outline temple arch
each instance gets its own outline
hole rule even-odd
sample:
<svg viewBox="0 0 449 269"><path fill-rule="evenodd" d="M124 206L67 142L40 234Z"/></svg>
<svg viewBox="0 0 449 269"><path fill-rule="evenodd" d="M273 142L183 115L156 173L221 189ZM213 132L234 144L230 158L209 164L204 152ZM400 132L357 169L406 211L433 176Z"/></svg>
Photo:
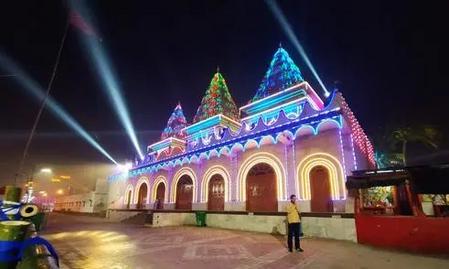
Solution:
<svg viewBox="0 0 449 269"><path fill-rule="evenodd" d="M345 199L346 197L344 174L342 166L339 160L333 156L327 153L317 153L306 156L300 163L297 168L297 179L295 182L296 191L299 195L300 199L305 200L311 200L311 189L310 182L312 169L319 166L323 167L327 170L328 176L330 183L330 189L331 195L333 200Z"/></svg>
<svg viewBox="0 0 449 269"><path fill-rule="evenodd" d="M213 176L217 174L221 176L224 180L225 186L224 198L226 203L230 201L231 190L230 181L230 175L224 166L216 165L211 167L204 173L204 175L202 180L201 193L201 202L205 202L204 203L208 202L208 186L210 181L212 177Z"/></svg>
<svg viewBox="0 0 449 269"><path fill-rule="evenodd" d="M133 199L133 195L134 189L131 183L126 187L125 191L124 204L127 208L130 208L130 206L132 203Z"/></svg>
<svg viewBox="0 0 449 269"><path fill-rule="evenodd" d="M183 167L177 171L173 177L173 179L170 190L171 194L170 195L170 202L175 204L176 200L177 185L182 176L186 175L190 177L192 181L193 187L192 203L194 203L196 199L197 179L195 172L190 168L188 167Z"/></svg>
<svg viewBox="0 0 449 269"><path fill-rule="evenodd" d="M140 189L144 183L145 184L146 184L147 189L146 191L145 198L148 204L149 198L149 193L150 195L149 188L150 186L148 177L143 176L145 177L140 177L136 184L135 188L134 189L134 204L137 204L139 201L139 195Z"/></svg>
<svg viewBox="0 0 449 269"><path fill-rule="evenodd" d="M163 176L160 176L156 177L153 183L153 185L151 193L151 201L153 204L156 200L157 196L157 191L160 184L162 184L164 187L165 188L164 193L164 203L168 203L169 202L168 187L168 183L167 179Z"/></svg>
<svg viewBox="0 0 449 269"><path fill-rule="evenodd" d="M241 165L238 174L238 180L237 191L239 199L242 202L246 201L247 194L246 192L247 178L248 174L253 167L254 166L260 163L264 163L270 165L273 169L276 176L277 198L278 201L283 201L287 200L286 187L286 180L285 171L281 161L274 155L270 153L264 152L258 152L248 157Z"/></svg>

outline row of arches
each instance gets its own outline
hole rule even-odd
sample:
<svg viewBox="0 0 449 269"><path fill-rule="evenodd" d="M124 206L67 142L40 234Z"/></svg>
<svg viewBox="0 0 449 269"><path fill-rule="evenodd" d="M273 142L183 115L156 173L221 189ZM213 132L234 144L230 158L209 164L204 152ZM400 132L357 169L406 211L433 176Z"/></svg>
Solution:
<svg viewBox="0 0 449 269"><path fill-rule="evenodd" d="M281 163L270 154L258 154L242 164L238 174L239 182L236 186L239 200L246 202L246 210L251 212L278 211L278 202L287 200L286 190L285 173ZM298 167L298 174L302 177L294 183L300 199L311 200L311 210L315 212L328 212L333 210L332 200L341 198L340 188L342 187L343 170L338 161L333 156L320 154L322 156L316 156L308 161L302 161ZM163 209L163 204L169 202L174 203L176 209L192 209L192 203L197 196L196 177L192 168L184 167L175 174L170 189L170 197L168 197L168 184L166 179L160 176L155 179L151 193L152 200L155 204L155 208ZM223 166L214 166L205 172L200 187L200 201L207 204L207 210L220 211L225 210L225 203L230 201L231 192L230 175ZM126 191L125 203L129 208L133 198L138 209L149 202L150 193L148 179L144 177L137 182L135 190L137 194L133 194L133 188L130 184ZM300 190L299 185L305 187Z"/></svg>

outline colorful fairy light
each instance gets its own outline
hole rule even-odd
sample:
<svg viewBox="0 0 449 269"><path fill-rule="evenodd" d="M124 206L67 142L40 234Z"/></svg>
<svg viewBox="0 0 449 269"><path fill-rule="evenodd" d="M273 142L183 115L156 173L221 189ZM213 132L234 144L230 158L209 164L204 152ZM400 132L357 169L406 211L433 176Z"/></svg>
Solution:
<svg viewBox="0 0 449 269"><path fill-rule="evenodd" d="M183 139L186 135L181 130L187 126L187 121L185 117L180 103L178 103L168 120L167 125L163 131L161 135L161 140L163 140L170 137L174 137Z"/></svg>
<svg viewBox="0 0 449 269"><path fill-rule="evenodd" d="M295 84L302 82L303 80L301 73L299 69L290 57L288 53L280 46L274 55L269 67L255 95L251 101L253 102L273 94L278 91L283 90Z"/></svg>
<svg viewBox="0 0 449 269"><path fill-rule="evenodd" d="M239 112L235 103L230 94L225 80L221 74L217 71L213 77L208 88L194 117L193 121L194 123L199 122L215 115L222 114L232 119L237 120L239 119Z"/></svg>
<svg viewBox="0 0 449 269"><path fill-rule="evenodd" d="M307 82L301 81L290 84L285 81L285 87L254 101L238 110L230 97L226 103L221 98L218 106L227 103L228 107L232 107L231 112L215 106L207 105L216 92L230 93L220 73L214 76L192 124L187 124L180 105L175 108L159 141L149 146L147 156L157 156L143 162L131 170L124 177L138 182L133 190L133 201L137 201L138 190L142 184L141 175L149 178L151 194L148 200L155 201L158 184L164 184L166 203L175 203L179 178L187 174L193 182L193 203L208 203L209 182L213 175L221 175L224 180L224 202L246 202L246 177L251 168L260 163L269 164L273 169L276 177L277 201L287 201L288 192L297 193L301 200L311 200L310 173L315 166L324 166L329 173L330 189L330 197L333 201L346 199L345 177L349 170L358 167L357 158L364 155L371 162L372 145L339 91L334 91L325 105ZM331 139L330 149L305 156L304 151L308 154L307 141L323 133ZM281 76L265 80L283 84ZM238 118L238 111L242 112L242 118ZM266 82L267 91L270 83ZM120 175L110 177L117 179ZM176 136L180 132L182 137Z"/></svg>

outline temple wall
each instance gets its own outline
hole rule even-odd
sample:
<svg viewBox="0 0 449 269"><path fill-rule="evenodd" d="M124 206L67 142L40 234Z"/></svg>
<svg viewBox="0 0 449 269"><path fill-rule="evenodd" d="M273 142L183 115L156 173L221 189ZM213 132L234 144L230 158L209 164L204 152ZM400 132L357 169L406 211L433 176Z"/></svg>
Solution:
<svg viewBox="0 0 449 269"><path fill-rule="evenodd" d="M124 180L115 180L109 182L108 191L108 198L107 207L113 209L118 209L123 208L124 204L125 190L126 186L129 184L128 181Z"/></svg>
<svg viewBox="0 0 449 269"><path fill-rule="evenodd" d="M270 215L244 214L207 213L206 219L206 223L208 227L258 232L274 234L280 234L285 235L287 230L286 218L284 214ZM332 215L327 214L326 216L309 216L307 215L302 217L302 229L305 235L309 237L327 238L357 242L355 221L353 217L349 217L336 214ZM196 225L195 217L195 213L191 212L153 212L153 227L192 225Z"/></svg>
<svg viewBox="0 0 449 269"><path fill-rule="evenodd" d="M199 162L177 166L173 169L165 170L161 169L155 173L149 173L129 178L128 180L114 180L109 187L109 208L126 208L126 192L133 188L132 198L129 208L136 208L138 189L144 178L147 178L149 191L147 202L144 208L152 209L154 204L156 187L155 183L164 182L166 188L164 209L175 209L175 202L176 182L185 173L193 178L195 192L192 205L193 210L207 210L206 194L207 182L213 173L221 173L225 179L227 195L225 201L225 211L246 211L246 197L244 192L246 178L243 173L258 162L251 163L251 160L259 158L264 162L279 168L277 177L281 180L278 192L278 211L283 211L290 195L295 193L299 199L299 206L303 212L310 212L310 192L304 185L307 180L301 173L304 169L303 165L315 166L314 162L318 160L324 161L336 168L334 183L336 187L333 194L334 212L352 212L352 206L347 207L345 181L345 176L357 167L359 169L366 167L366 162L357 147L352 145L351 136L347 129L332 128L326 130L322 130L317 134L308 134L300 135L291 143L281 143L273 144L269 140L261 142L261 146L257 147L257 143L244 145L246 150L238 150L229 155L211 156L209 160L203 159Z"/></svg>

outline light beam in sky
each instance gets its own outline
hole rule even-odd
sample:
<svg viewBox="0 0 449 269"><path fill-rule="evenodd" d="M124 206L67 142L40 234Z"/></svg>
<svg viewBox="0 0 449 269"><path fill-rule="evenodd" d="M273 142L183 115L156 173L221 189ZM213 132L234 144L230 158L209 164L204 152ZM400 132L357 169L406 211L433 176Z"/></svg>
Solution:
<svg viewBox="0 0 449 269"><path fill-rule="evenodd" d="M331 94L327 89L310 60L296 35L287 19L275 0L265 0L266 3L284 32L297 50L311 71L315 78L318 82L323 90L326 97L327 97Z"/></svg>
<svg viewBox="0 0 449 269"><path fill-rule="evenodd" d="M103 86L101 87L108 97L122 125L126 131L140 159L143 160L144 156L140 147L132 121L121 89L111 63L96 32L92 26L92 21L90 18L89 10L84 6L83 1L70 1L72 12L76 12L78 20L76 25L79 25L81 20L84 27L80 29L82 33L80 34L84 47L88 54L91 61L95 66ZM91 29L87 34L85 29Z"/></svg>
<svg viewBox="0 0 449 269"><path fill-rule="evenodd" d="M52 113L55 116L61 120L87 142L115 164L118 164L105 149L75 120L57 101L50 97L46 100L46 105ZM0 68L1 68L8 72L15 74L16 81L18 82L20 86L36 99L36 100L41 101L45 98L46 94L42 87L22 70L13 60L8 57L2 52L0 52Z"/></svg>

